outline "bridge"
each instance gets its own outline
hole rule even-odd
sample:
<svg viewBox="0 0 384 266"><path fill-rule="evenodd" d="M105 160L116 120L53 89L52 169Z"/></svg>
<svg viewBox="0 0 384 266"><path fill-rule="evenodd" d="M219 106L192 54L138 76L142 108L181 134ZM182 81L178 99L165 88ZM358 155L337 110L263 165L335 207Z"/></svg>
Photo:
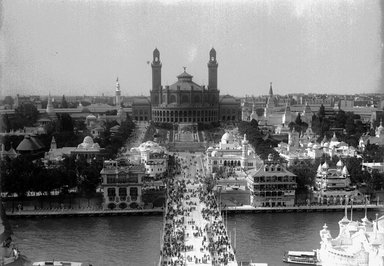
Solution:
<svg viewBox="0 0 384 266"><path fill-rule="evenodd" d="M195 156L189 153L179 154L178 158L181 169L180 174L169 180L167 187L167 201L164 216L164 222L159 264L159 266L168 265L238 265L232 245L231 240L228 236L225 224L213 193L206 190L203 180L204 176L203 172L203 167L200 155Z"/></svg>

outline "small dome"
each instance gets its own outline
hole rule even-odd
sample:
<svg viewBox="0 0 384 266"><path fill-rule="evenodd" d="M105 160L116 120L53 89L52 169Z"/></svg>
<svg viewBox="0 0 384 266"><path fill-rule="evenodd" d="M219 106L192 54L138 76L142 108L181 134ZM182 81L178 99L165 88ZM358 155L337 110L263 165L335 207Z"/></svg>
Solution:
<svg viewBox="0 0 384 266"><path fill-rule="evenodd" d="M336 165L338 167L343 167L344 165L342 161L340 159Z"/></svg>
<svg viewBox="0 0 384 266"><path fill-rule="evenodd" d="M322 166L322 169L328 169L329 167L329 166L326 161Z"/></svg>
<svg viewBox="0 0 384 266"><path fill-rule="evenodd" d="M332 138L331 141L332 142L338 142L338 140L335 133L334 133Z"/></svg>
<svg viewBox="0 0 384 266"><path fill-rule="evenodd" d="M83 141L84 144L93 144L94 143L92 137L88 136L86 136Z"/></svg>
<svg viewBox="0 0 384 266"><path fill-rule="evenodd" d="M327 147L329 147L329 143L327 142L326 141L323 145L323 147L329 148Z"/></svg>
<svg viewBox="0 0 384 266"><path fill-rule="evenodd" d="M222 136L221 140L222 141L220 142L225 144L233 142L234 139L231 133L227 132Z"/></svg>
<svg viewBox="0 0 384 266"><path fill-rule="evenodd" d="M96 118L97 117L91 114L87 116L86 119L89 120L95 120Z"/></svg>

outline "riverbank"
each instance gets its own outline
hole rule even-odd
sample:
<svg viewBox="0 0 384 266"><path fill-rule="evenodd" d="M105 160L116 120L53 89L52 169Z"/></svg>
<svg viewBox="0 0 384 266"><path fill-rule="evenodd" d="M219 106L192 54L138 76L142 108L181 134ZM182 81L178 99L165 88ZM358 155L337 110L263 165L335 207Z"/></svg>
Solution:
<svg viewBox="0 0 384 266"><path fill-rule="evenodd" d="M25 210L6 211L7 216L11 218L21 218L25 217L34 218L57 217L80 217L84 216L88 217L95 216L122 216L137 215L141 216L154 215L163 215L163 208L143 209L109 210L104 210L100 208L67 209L63 208L63 209L58 208L58 209ZM220 209L224 212L227 212L231 214L252 213L256 214L259 213L290 213L313 212L331 212L344 211L346 207L342 205L306 206L280 207L259 207L257 208L247 205L242 206L230 206ZM377 205L372 204L368 205L353 205L353 210L358 211L371 210L384 210L384 204ZM352 206L348 206L349 210Z"/></svg>

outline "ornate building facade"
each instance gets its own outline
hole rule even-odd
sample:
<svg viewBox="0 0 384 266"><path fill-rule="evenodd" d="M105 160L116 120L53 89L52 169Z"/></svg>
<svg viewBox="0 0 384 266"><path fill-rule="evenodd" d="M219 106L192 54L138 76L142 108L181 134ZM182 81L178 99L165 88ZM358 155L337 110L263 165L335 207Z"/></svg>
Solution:
<svg viewBox="0 0 384 266"><path fill-rule="evenodd" d="M110 160L112 161L104 161L103 169L101 171L103 193L103 209L116 209L137 208L143 205L142 200L142 179L145 174L145 167L141 164L135 164L125 163L121 161Z"/></svg>
<svg viewBox="0 0 384 266"><path fill-rule="evenodd" d="M286 170L285 167L278 162L273 160L272 155L269 155L268 160L264 161L264 163L260 168L249 170L247 173L248 188L250 189L250 204L255 207L266 207L289 206L293 206L295 203L295 192L297 185L296 180L296 176L292 173Z"/></svg>
<svg viewBox="0 0 384 266"><path fill-rule="evenodd" d="M244 135L244 139L240 142L235 140L234 136L231 133L227 132L222 136L221 141L217 147L209 147L207 150L207 168L211 173L215 173L220 170L235 171L247 170L255 168L258 161L260 161L254 150L246 138L246 135Z"/></svg>
<svg viewBox="0 0 384 266"><path fill-rule="evenodd" d="M231 96L228 95L224 101L220 101L218 86L217 72L218 68L218 63L216 59L216 51L212 48L209 53L208 72L208 87L202 86L193 81L193 76L187 73L185 67L183 73L177 76L177 81L172 85L163 87L161 84L161 74L162 64L160 58L160 52L156 48L153 53L152 72L152 90L150 91L151 107L151 117L153 122L178 123L209 123L223 121L238 121L240 114L240 102ZM227 100L229 96L234 100Z"/></svg>

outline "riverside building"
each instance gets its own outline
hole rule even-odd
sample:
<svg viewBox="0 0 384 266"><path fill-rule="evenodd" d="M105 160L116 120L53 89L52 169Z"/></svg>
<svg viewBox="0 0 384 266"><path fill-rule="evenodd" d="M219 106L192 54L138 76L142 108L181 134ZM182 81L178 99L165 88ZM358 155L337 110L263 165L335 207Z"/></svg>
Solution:
<svg viewBox="0 0 384 266"><path fill-rule="evenodd" d="M145 174L145 167L141 164L131 164L124 160L108 160L104 161L103 168L100 173L102 178L103 198L103 209L123 209L130 208L135 209L142 206L142 179Z"/></svg>
<svg viewBox="0 0 384 266"><path fill-rule="evenodd" d="M284 166L277 161L274 160L272 155L270 154L267 159L259 168L250 170L247 173L247 177L248 187L250 191L250 204L255 207L268 207L289 206L293 206L295 203L295 190L297 186L296 180L296 176L292 173L286 170Z"/></svg>

